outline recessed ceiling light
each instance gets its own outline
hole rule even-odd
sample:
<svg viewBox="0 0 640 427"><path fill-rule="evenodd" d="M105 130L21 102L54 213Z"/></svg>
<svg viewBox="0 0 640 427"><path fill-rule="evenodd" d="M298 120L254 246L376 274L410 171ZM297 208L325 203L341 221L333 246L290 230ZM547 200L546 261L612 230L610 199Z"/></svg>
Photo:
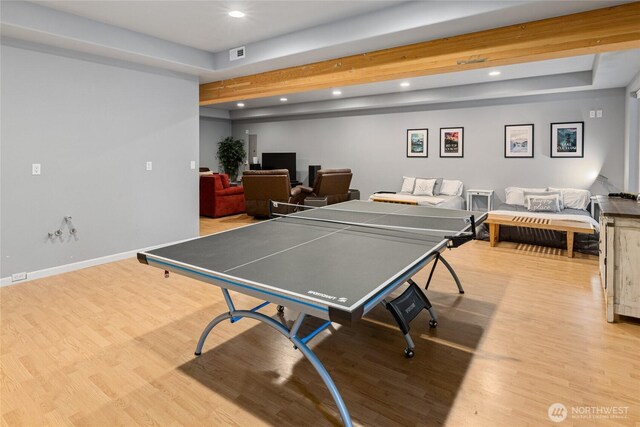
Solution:
<svg viewBox="0 0 640 427"><path fill-rule="evenodd" d="M245 104L243 103L237 103L237 106L241 108L245 106Z"/></svg>
<svg viewBox="0 0 640 427"><path fill-rule="evenodd" d="M491 71L490 73L489 71L489 76L497 76L501 74L501 72L499 71Z"/></svg>
<svg viewBox="0 0 640 427"><path fill-rule="evenodd" d="M400 86L403 87L409 87L410 85L410 83L408 82L404 82L400 83Z"/></svg>
<svg viewBox="0 0 640 427"><path fill-rule="evenodd" d="M281 100L280 101L284 102L288 101L288 98L284 97L283 97L279 99Z"/></svg>
<svg viewBox="0 0 640 427"><path fill-rule="evenodd" d="M343 93L339 90L335 90L331 93L335 96L338 96L342 94Z"/></svg>
<svg viewBox="0 0 640 427"><path fill-rule="evenodd" d="M229 16L236 18L241 18L245 16L245 12L244 14L243 12L236 10L228 12Z"/></svg>

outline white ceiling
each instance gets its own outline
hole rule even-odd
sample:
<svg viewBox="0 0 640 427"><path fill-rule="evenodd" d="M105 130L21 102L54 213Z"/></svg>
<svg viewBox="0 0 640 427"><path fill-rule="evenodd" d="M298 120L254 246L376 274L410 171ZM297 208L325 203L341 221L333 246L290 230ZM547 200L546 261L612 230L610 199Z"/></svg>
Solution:
<svg viewBox="0 0 640 427"><path fill-rule="evenodd" d="M216 52L271 38L385 8L401 1L319 1L315 0L293 1L196 1L187 0L167 1L85 1L73 0L69 1L47 0L34 3L72 14L210 52ZM247 14L243 19L229 18L228 11L239 10Z"/></svg>
<svg viewBox="0 0 640 427"><path fill-rule="evenodd" d="M44 1L32 2L3 0L0 4L0 33L5 44L11 41L36 46L62 54L100 58L194 76L202 83L246 75L396 46L604 7L627 2L605 0L583 1L500 0L496 1L326 1L310 0L288 1ZM475 70L409 79L410 87L401 89L399 80L341 88L341 97L333 97L331 90L313 91L244 101L245 109L239 109L235 103L217 104L212 108L228 111L227 117L242 118L281 114L303 114L329 110L377 108L386 105L407 105L442 102L451 94L457 94L459 100L497 97L509 92L509 96L565 91L623 87L640 71L640 51L624 51L500 67L499 77L488 77L488 70ZM230 62L227 49L246 45L247 59ZM242 19L230 18L227 13L235 8L248 14ZM289 98L285 104L279 100L282 96Z"/></svg>

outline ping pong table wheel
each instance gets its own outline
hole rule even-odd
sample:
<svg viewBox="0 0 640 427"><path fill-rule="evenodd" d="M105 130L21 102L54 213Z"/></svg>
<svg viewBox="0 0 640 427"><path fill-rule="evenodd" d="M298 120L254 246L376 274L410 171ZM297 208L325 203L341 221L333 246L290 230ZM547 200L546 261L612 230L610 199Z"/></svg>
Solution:
<svg viewBox="0 0 640 427"><path fill-rule="evenodd" d="M409 359L414 357L414 350L409 348L405 348L404 353L405 357Z"/></svg>
<svg viewBox="0 0 640 427"><path fill-rule="evenodd" d="M169 278L169 271L165 270L164 272L164 276L165 278Z"/></svg>
<svg viewBox="0 0 640 427"><path fill-rule="evenodd" d="M284 306L280 305L278 305L277 308L277 312L282 313L284 312Z"/></svg>
<svg viewBox="0 0 640 427"><path fill-rule="evenodd" d="M433 319L432 318L429 322L429 326L432 328L434 328L438 326L438 324L437 320Z"/></svg>

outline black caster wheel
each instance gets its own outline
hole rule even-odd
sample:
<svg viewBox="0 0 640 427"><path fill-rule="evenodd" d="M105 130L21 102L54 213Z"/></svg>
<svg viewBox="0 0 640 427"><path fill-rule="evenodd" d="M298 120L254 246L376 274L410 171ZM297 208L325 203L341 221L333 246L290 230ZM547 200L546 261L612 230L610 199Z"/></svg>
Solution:
<svg viewBox="0 0 640 427"><path fill-rule="evenodd" d="M409 359L413 358L415 353L414 353L413 349L406 348L404 351L404 353L405 357Z"/></svg>
<svg viewBox="0 0 640 427"><path fill-rule="evenodd" d="M437 320L433 319L432 318L429 322L429 326L432 328L436 328L438 325L438 324Z"/></svg>
<svg viewBox="0 0 640 427"><path fill-rule="evenodd" d="M466 291L462 290L458 292L461 294L464 294L465 292Z"/></svg>
<svg viewBox="0 0 640 427"><path fill-rule="evenodd" d="M195 357L196 356L200 356L201 354L201 352L194 352Z"/></svg>
<svg viewBox="0 0 640 427"><path fill-rule="evenodd" d="M278 305L277 308L277 312L282 313L284 312L284 306L280 305Z"/></svg>

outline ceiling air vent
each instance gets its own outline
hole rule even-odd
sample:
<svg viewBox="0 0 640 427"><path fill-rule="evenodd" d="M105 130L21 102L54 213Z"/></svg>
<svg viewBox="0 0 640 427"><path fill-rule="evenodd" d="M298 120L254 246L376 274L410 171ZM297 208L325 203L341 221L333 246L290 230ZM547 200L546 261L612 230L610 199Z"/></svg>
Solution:
<svg viewBox="0 0 640 427"><path fill-rule="evenodd" d="M232 49L229 50L229 57L230 61L232 61L245 58L246 54L245 46L244 46Z"/></svg>

